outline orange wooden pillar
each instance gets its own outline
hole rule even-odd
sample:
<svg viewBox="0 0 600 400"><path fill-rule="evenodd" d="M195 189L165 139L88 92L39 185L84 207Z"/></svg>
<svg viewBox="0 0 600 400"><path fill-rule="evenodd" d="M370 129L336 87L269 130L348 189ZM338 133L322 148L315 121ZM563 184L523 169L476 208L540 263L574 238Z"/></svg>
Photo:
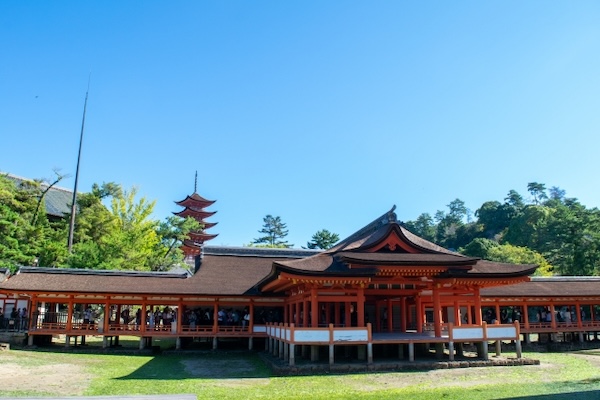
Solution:
<svg viewBox="0 0 600 400"><path fill-rule="evenodd" d="M219 306L218 302L215 302L213 306L213 333L217 333L218 331L218 318Z"/></svg>
<svg viewBox="0 0 600 400"><path fill-rule="evenodd" d="M380 301L376 301L375 306L375 324L376 330L377 332L381 332L382 327L381 326L381 314L380 310L381 306L381 302Z"/></svg>
<svg viewBox="0 0 600 400"><path fill-rule="evenodd" d="M248 311L249 313L250 319L248 322L248 329L250 333L253 333L254 321L255 320L254 315L254 304L251 300L250 303L248 307ZM288 322L287 319L284 319L284 321ZM288 316L289 318L289 313Z"/></svg>
<svg viewBox="0 0 600 400"><path fill-rule="evenodd" d="M387 322L387 326L386 328L388 332L392 332L393 330L393 307L392 300L388 297L386 304Z"/></svg>
<svg viewBox="0 0 600 400"><path fill-rule="evenodd" d="M496 318L496 323L501 323L501 316L500 305L498 301L499 300L496 300L495 305Z"/></svg>
<svg viewBox="0 0 600 400"><path fill-rule="evenodd" d="M357 326L360 327L364 327L365 325L365 300L364 287L362 286L358 289L357 298Z"/></svg>
<svg viewBox="0 0 600 400"><path fill-rule="evenodd" d="M142 333L146 332L147 314L147 308L148 306L145 300L142 301L141 310L142 310L140 318L140 324L139 329Z"/></svg>
<svg viewBox="0 0 600 400"><path fill-rule="evenodd" d="M311 310L309 316L310 326L314 328L318 327L319 316L318 297L317 289L315 288L311 288L311 296L310 300L311 306Z"/></svg>
<svg viewBox="0 0 600 400"><path fill-rule="evenodd" d="M72 329L72 323L74 303L73 302L73 295L70 295L69 298L67 305L67 315L66 328L67 332L71 331Z"/></svg>
<svg viewBox="0 0 600 400"><path fill-rule="evenodd" d="M404 295L401 299L401 307L400 305L401 312L401 332L406 332L407 330L407 314L408 314L406 297Z"/></svg>
<svg viewBox="0 0 600 400"><path fill-rule="evenodd" d="M177 308L177 312L176 319L177 317L176 326L176 330L177 334L181 334L182 332L183 318L183 302L179 300Z"/></svg>
<svg viewBox="0 0 600 400"><path fill-rule="evenodd" d="M475 303L474 311L475 323L477 325L482 325L482 310L480 292L480 288L476 286L474 296L475 294L475 299L474 297Z"/></svg>
<svg viewBox="0 0 600 400"><path fill-rule="evenodd" d="M350 327L351 325L351 312L350 307L351 309L351 303L349 302L345 302L345 325L346 327Z"/></svg>
<svg viewBox="0 0 600 400"><path fill-rule="evenodd" d="M416 322L417 326L416 328L418 333L422 333L423 331L423 321L424 319L422 305L422 300L419 294L417 297L416 295Z"/></svg>
<svg viewBox="0 0 600 400"><path fill-rule="evenodd" d="M460 303L457 301L455 301L454 304L454 325L457 326L461 326L462 323L461 318L460 307Z"/></svg>
<svg viewBox="0 0 600 400"><path fill-rule="evenodd" d="M556 314L555 310L554 305L555 304L551 303L549 309L550 307L551 317L551 326L555 331L557 327Z"/></svg>
<svg viewBox="0 0 600 400"><path fill-rule="evenodd" d="M581 310L581 305L579 301L576 301L576 306L575 304L576 310L575 315L576 313L576 319L578 328L582 328L583 324L582 325Z"/></svg>
<svg viewBox="0 0 600 400"><path fill-rule="evenodd" d="M527 303L524 303L522 307L523 310L522 315L522 316L524 320L525 328L527 329L531 328L530 327L529 315ZM521 322L520 320L519 322Z"/></svg>
<svg viewBox="0 0 600 400"><path fill-rule="evenodd" d="M435 337L441 337L442 329L442 313L440 301L440 285L434 283L432 293L433 297L434 319L434 329Z"/></svg>
<svg viewBox="0 0 600 400"><path fill-rule="evenodd" d="M302 310L301 314L302 318L302 327L309 327L309 309L308 305L309 301L308 297L305 296L302 302Z"/></svg>

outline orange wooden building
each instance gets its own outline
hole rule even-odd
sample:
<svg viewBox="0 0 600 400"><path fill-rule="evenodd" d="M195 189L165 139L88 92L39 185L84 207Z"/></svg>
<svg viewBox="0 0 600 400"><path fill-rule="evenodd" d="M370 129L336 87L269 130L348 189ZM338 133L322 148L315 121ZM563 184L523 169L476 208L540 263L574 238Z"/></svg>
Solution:
<svg viewBox="0 0 600 400"><path fill-rule="evenodd" d="M61 333L67 336L66 345L71 345L72 338L84 338L90 335L102 336L106 347L124 335L140 337L140 348L148 346L155 337L175 337L178 348L184 348L195 338L211 339L215 349L223 338L244 338L252 349L258 339L264 348L293 365L300 354L314 361L328 353L329 364L335 363L336 347L350 348L354 357L372 363L378 347L398 346L398 357L415 360L415 346L434 347L438 356L452 359L462 353L462 343L476 343L480 358L488 359L488 343L509 340L515 343L518 357L521 353L521 339L528 341L532 333L547 334L548 339L557 339L557 335L567 333L583 341L600 329L597 311L600 301L600 286L597 278L530 278L537 266L498 263L465 256L438 246L411 233L398 221L393 209L327 251L203 246L194 273L151 273L116 271L98 271L25 267L0 283L0 292L8 298L28 301L29 311L24 326L31 344Z"/></svg>

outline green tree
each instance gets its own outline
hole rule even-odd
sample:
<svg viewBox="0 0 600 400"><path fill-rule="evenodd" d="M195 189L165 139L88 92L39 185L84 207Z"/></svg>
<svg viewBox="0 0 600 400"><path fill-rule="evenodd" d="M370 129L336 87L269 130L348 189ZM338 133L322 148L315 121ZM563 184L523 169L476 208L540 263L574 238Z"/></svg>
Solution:
<svg viewBox="0 0 600 400"><path fill-rule="evenodd" d="M123 191L119 185L112 183L106 183L101 186L94 185L91 192L79 197L78 202L80 209L77 220L75 236L76 240L72 253L66 261L66 265L73 268L132 270L165 270L182 261L183 257L178 247L191 230L197 230L201 228L195 220L175 217L169 218L163 223L150 218L155 202L149 202L146 198L136 199L137 192L135 188L129 191ZM109 202L109 209L102 202Z"/></svg>
<svg viewBox="0 0 600 400"><path fill-rule="evenodd" d="M553 270L552 266L541 254L526 247L515 246L508 244L500 244L491 240L483 238L477 238L460 250L462 254L491 261L516 264L531 264L538 265L535 275L551 275Z"/></svg>
<svg viewBox="0 0 600 400"><path fill-rule="evenodd" d="M463 201L459 199L455 199L446 206L449 208L448 214L438 210L435 215L435 220L437 221L436 234L436 243L448 248L457 248L457 233L459 228L464 224L464 220L468 213L468 210Z"/></svg>
<svg viewBox="0 0 600 400"><path fill-rule="evenodd" d="M489 259L491 251L491 249L500 246L498 242L485 238L476 238L464 247L460 249L460 253L472 257L477 257L483 259Z"/></svg>
<svg viewBox="0 0 600 400"><path fill-rule="evenodd" d="M513 207L514 210L518 212L522 209L525 205L523 198L519 193L514 190L510 190L505 199L505 203Z"/></svg>
<svg viewBox="0 0 600 400"><path fill-rule="evenodd" d="M596 208L588 209L575 199L565 199L561 202L550 200L546 204L552 205L551 212L546 225L546 241L540 246L540 250L556 268L556 272L562 275L600 275L600 211Z"/></svg>
<svg viewBox="0 0 600 400"><path fill-rule="evenodd" d="M433 219L430 214L426 213L421 213L415 221L409 221L405 223L406 228L411 232L418 236L431 242L435 241L436 230L436 226Z"/></svg>
<svg viewBox="0 0 600 400"><path fill-rule="evenodd" d="M258 232L264 235L264 236L253 240L252 245L263 245L266 247L278 247L289 248L294 246L283 240L288 234L287 225L281 221L280 216L274 217L272 215L268 215L263 218L263 228Z"/></svg>
<svg viewBox="0 0 600 400"><path fill-rule="evenodd" d="M524 207L520 214L513 218L503 238L502 242L509 243L516 246L527 247L534 250L541 251L541 245L548 239L546 226L552 212L551 208L541 205L536 205L532 204Z"/></svg>
<svg viewBox="0 0 600 400"><path fill-rule="evenodd" d="M307 242L307 248L312 249L328 249L332 247L332 246L339 241L339 234L329 232L327 229L322 229L315 233L312 237L312 241Z"/></svg>
<svg viewBox="0 0 600 400"><path fill-rule="evenodd" d="M39 199L42 195L42 189L39 181L16 181L5 175L0 175L0 266L9 268L13 271L17 269L17 265L35 265L42 247L46 241L51 228L47 219L43 203L39 205ZM36 217L39 212L40 217Z"/></svg>
<svg viewBox="0 0 600 400"><path fill-rule="evenodd" d="M482 226L482 232L486 238L495 239L507 229L511 221L513 208L508 204L503 204L498 201L487 201L474 213L477 218L477 222Z"/></svg>
<svg viewBox="0 0 600 400"><path fill-rule="evenodd" d="M534 204L538 205L548 198L547 194L546 193L546 189L545 184L540 183L536 182L532 182L527 184L528 190L533 197L533 200Z"/></svg>
<svg viewBox="0 0 600 400"><path fill-rule="evenodd" d="M201 230L204 227L199 222L192 218L183 218L175 216L170 216L165 221L160 223L157 231L160 241L156 246L154 254L154 260L151 260L152 269L159 271L167 270L171 267L181 262L183 258L183 254L179 248L183 242L188 237L188 233Z"/></svg>

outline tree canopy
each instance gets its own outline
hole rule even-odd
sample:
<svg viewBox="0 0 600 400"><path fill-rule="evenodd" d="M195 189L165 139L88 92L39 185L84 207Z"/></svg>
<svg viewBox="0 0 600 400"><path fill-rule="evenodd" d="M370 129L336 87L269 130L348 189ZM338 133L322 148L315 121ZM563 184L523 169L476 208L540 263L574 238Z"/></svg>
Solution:
<svg viewBox="0 0 600 400"><path fill-rule="evenodd" d="M532 263L540 265L538 272L542 274L575 275L600 275L600 209L584 207L576 198L568 198L565 191L557 187L546 188L545 183L533 182L526 186L532 197L528 203L516 190L510 190L503 202L492 200L484 202L476 211L474 221L464 222L464 203L456 199L448 205L449 212L437 211L435 221L426 213L422 214L414 221L405 222L406 227L414 233L447 248L457 249L466 254L490 260L517 263Z"/></svg>
<svg viewBox="0 0 600 400"><path fill-rule="evenodd" d="M307 242L307 249L328 249L332 247L335 243L339 241L339 235L331 232L326 229L322 229L317 232L312 236L312 240L309 242Z"/></svg>
<svg viewBox="0 0 600 400"><path fill-rule="evenodd" d="M283 239L288 235L287 225L283 222L279 216L274 217L270 214L263 217L263 228L257 232L265 235L253 240L252 245L259 247L289 248L294 246Z"/></svg>

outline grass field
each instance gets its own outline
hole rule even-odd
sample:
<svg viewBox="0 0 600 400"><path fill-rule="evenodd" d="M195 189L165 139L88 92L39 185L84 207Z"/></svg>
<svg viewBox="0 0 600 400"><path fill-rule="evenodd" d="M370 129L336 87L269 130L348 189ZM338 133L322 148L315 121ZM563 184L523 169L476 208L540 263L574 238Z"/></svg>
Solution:
<svg viewBox="0 0 600 400"><path fill-rule="evenodd" d="M600 349L565 353L526 353L526 357L539 359L542 364L534 366L465 368L393 373L366 373L342 375L325 375L282 377L273 376L257 353L240 351L208 351L197 354L145 356L69 353L43 351L13 350L0 353L0 372L4 378L0 388L0 397L158 394L188 393L197 395L198 399L445 399L600 399Z"/></svg>

